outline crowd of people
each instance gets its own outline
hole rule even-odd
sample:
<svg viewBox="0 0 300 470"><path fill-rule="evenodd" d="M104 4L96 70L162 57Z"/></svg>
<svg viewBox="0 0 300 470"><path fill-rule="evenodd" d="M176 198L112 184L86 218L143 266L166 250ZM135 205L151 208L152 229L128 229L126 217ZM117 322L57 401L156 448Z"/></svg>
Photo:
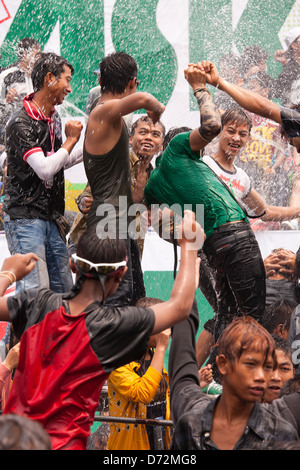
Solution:
<svg viewBox="0 0 300 470"><path fill-rule="evenodd" d="M287 34L287 50L276 52L274 56L284 67L276 80L267 74L267 54L260 46L247 46L240 56L224 54L219 66L205 60L188 64L183 73L199 107L199 127L165 128L163 121L165 106L147 91L139 91L138 63L124 51L113 52L102 59L97 74L99 84L88 95L88 117L81 146L82 122L70 119L63 130L57 107L71 91L72 75L77 72L65 57L42 51L37 41L26 37L18 43L18 63L0 70L1 155L3 172L3 224L11 257L4 260L0 273L0 320L9 326L2 342L0 370L0 449L65 450L266 450L300 447L299 341L300 331L300 253L278 247L263 260L255 234L256 230L297 229L300 212L299 186L300 118L297 95L300 29ZM144 239L150 224L162 239L180 249L179 269L174 269L174 284L168 300L147 297L142 268ZM78 211L71 225L66 221L64 170L83 161L88 184L76 200ZM199 289L210 304L213 315L199 332L201 313L195 296ZM92 432L104 388L107 389L107 422L103 422ZM16 295L5 295L12 284L16 283ZM134 120L134 112L145 110L142 116ZM163 366L169 348L168 370Z"/></svg>

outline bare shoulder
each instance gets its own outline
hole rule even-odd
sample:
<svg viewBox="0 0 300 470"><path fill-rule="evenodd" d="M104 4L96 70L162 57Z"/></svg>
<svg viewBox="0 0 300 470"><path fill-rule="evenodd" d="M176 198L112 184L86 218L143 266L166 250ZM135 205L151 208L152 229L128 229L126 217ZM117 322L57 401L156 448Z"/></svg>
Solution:
<svg viewBox="0 0 300 470"><path fill-rule="evenodd" d="M106 117L105 121L109 120L113 118L113 113L114 109L118 106L120 100L118 99L114 99L103 101L102 101L100 96L99 100L96 105L92 110L89 116L89 121L93 121L93 120L97 121L102 120L104 115Z"/></svg>
<svg viewBox="0 0 300 470"><path fill-rule="evenodd" d="M122 115L118 115L112 116L112 109L113 105L112 101L119 101L117 100L111 100L111 101L104 103L95 107L91 113L88 120L85 137L85 147L88 152L92 154L99 155L104 154L111 150L118 140L122 131L123 124Z"/></svg>

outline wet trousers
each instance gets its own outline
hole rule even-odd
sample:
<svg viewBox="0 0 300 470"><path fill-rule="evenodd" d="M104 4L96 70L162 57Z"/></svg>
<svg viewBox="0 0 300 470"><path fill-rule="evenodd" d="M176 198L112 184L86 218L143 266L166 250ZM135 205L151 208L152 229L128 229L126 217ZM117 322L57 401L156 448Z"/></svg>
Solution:
<svg viewBox="0 0 300 470"><path fill-rule="evenodd" d="M211 269L210 274L214 279L214 288L216 295L216 303L214 334L214 339L217 340L222 332L235 316L250 315L259 322L265 309L266 286L265 271L260 249L254 234L247 222L238 222L220 226L205 242L203 246L203 251ZM209 277L202 274L202 280L200 280L200 288L202 283L206 284L212 282Z"/></svg>
<svg viewBox="0 0 300 470"><path fill-rule="evenodd" d="M10 254L34 252L39 258L34 269L23 279L16 283L16 293L19 293L30 288L49 288L55 292L62 293L70 291L73 285L72 273L69 264L69 255L65 243L61 237L55 221L36 219L21 219L11 220L7 213L4 218L4 228Z"/></svg>

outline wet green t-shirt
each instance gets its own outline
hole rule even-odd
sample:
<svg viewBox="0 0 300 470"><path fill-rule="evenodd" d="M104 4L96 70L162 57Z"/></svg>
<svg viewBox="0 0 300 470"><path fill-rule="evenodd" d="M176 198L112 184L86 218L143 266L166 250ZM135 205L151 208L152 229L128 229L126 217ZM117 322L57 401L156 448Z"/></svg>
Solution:
<svg viewBox="0 0 300 470"><path fill-rule="evenodd" d="M199 151L193 152L190 147L189 138L191 132L185 132L175 136L171 141L161 156L156 161L156 165L144 190L146 205L165 204L177 212L191 209L196 213L196 218L203 228L207 238L211 235L216 228L226 223L241 220L248 221L247 216L226 187L222 183L211 169L204 163Z"/></svg>

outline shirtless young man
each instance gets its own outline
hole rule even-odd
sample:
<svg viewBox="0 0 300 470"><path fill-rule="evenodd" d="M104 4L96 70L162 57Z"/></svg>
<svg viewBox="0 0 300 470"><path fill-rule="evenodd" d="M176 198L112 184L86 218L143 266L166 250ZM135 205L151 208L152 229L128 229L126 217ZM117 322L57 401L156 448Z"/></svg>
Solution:
<svg viewBox="0 0 300 470"><path fill-rule="evenodd" d="M127 240L128 260L128 270L121 286L115 297L110 300L114 302L132 302L133 289L130 248L132 242L127 229L131 219L127 219L129 207L133 205L129 153L129 137L127 128L123 116L144 108L154 124L158 121L165 108L155 97L145 92L137 92L139 82L137 76L137 65L134 59L124 52L115 52L103 58L100 64L100 77L101 93L98 103L90 114L87 126L84 147L84 162L87 178L90 185L93 199L87 218L87 229L97 223L97 233L100 238L105 238L109 231L111 238L114 233Z"/></svg>

